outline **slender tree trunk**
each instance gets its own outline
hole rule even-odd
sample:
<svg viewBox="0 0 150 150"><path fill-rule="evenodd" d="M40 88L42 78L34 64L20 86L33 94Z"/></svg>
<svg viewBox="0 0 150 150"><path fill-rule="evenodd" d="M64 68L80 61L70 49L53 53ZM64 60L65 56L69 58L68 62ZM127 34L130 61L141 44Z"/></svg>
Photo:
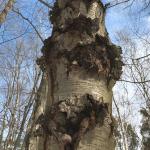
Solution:
<svg viewBox="0 0 150 150"><path fill-rule="evenodd" d="M23 116L20 127L19 132L16 138L16 141L15 141L13 150L14 150L18 149L16 148L20 146L22 141L20 140L22 140L22 136L23 132L25 132L24 130L26 121L27 119L27 117L32 106L33 106L34 98L36 91L38 83L40 79L41 74L41 70L36 76L33 87L31 94L28 99L28 102L26 106L25 105L25 109L23 115Z"/></svg>
<svg viewBox="0 0 150 150"><path fill-rule="evenodd" d="M110 42L105 26L105 8L99 0L57 0L52 11L50 13L50 18L53 25L53 29L51 37L46 40L42 49L43 55L37 62L43 71L43 76L36 101L36 105L35 105L29 132L26 137L26 149L33 150L84 150L88 149L95 150L112 150L115 148L115 144L113 136L113 121L111 113L112 108L112 88L116 80L118 80L121 74L122 63L120 53L121 53L121 49Z"/></svg>

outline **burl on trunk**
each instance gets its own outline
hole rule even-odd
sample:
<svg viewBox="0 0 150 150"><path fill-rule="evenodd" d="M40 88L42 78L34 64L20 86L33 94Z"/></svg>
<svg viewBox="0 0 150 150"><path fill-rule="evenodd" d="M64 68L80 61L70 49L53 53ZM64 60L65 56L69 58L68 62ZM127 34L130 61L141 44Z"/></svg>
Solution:
<svg viewBox="0 0 150 150"><path fill-rule="evenodd" d="M36 100L36 104L32 116L29 131L26 137L26 149L33 150L112 150L115 148L115 144L113 136L113 121L111 113L112 113L112 88L117 80L120 78L122 66L123 64L121 60L121 49L110 42L105 26L105 8L99 0L56 0L52 11L50 11L50 19L53 26L52 35L44 41L44 45L42 49L43 56L36 61L43 71L43 76Z"/></svg>

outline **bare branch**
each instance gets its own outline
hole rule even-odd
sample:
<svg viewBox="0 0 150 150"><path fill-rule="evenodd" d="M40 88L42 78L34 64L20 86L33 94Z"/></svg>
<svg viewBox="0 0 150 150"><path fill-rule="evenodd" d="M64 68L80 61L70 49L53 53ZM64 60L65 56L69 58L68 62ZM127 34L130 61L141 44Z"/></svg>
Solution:
<svg viewBox="0 0 150 150"><path fill-rule="evenodd" d="M150 54L147 54L147 55L137 58L133 59L135 60L139 60L150 56Z"/></svg>
<svg viewBox="0 0 150 150"><path fill-rule="evenodd" d="M125 58L133 60L138 60L143 59L150 56L150 54L146 54L148 55L145 55L141 57L136 58L124 57L122 58Z"/></svg>
<svg viewBox="0 0 150 150"><path fill-rule="evenodd" d="M23 15L20 11L19 13L19 10L12 9L12 11L19 15L30 24L35 31L42 42L44 43L44 39L42 37L39 32L30 20L24 16Z"/></svg>
<svg viewBox="0 0 150 150"><path fill-rule="evenodd" d="M4 41L0 42L0 45L4 44L13 40L15 40L25 35L27 32L28 26L27 29L21 34L17 36Z"/></svg>
<svg viewBox="0 0 150 150"><path fill-rule="evenodd" d="M2 12L1 11L0 18L0 25L4 22L8 13L12 8L15 1L16 0L9 0Z"/></svg>
<svg viewBox="0 0 150 150"><path fill-rule="evenodd" d="M43 0L37 0L46 6L47 7L51 9L53 8L51 5Z"/></svg>
<svg viewBox="0 0 150 150"><path fill-rule="evenodd" d="M126 0L122 1L119 1L121 2L115 1L111 2L106 4L105 6L106 8L110 8L121 4L129 2L131 0Z"/></svg>
<svg viewBox="0 0 150 150"><path fill-rule="evenodd" d="M148 8L149 8L150 4L150 1L147 2L146 0L144 2L144 6L142 10L140 11L143 11Z"/></svg>
<svg viewBox="0 0 150 150"><path fill-rule="evenodd" d="M14 145L14 149L12 150L16 150L16 149L20 143L21 138L24 128L27 117L31 108L33 104L35 99L34 98L37 93L36 91L38 82L39 82L42 72L41 71L41 69L37 75L36 79L35 79L32 91L27 104L25 107L24 113L23 114L23 118L21 122L21 126L20 127L19 132Z"/></svg>
<svg viewBox="0 0 150 150"><path fill-rule="evenodd" d="M113 95L112 99L115 105L117 112L119 120L120 128L121 128L121 132L123 140L123 143L125 150L127 150L127 141L124 127L121 117L120 111L115 99Z"/></svg>

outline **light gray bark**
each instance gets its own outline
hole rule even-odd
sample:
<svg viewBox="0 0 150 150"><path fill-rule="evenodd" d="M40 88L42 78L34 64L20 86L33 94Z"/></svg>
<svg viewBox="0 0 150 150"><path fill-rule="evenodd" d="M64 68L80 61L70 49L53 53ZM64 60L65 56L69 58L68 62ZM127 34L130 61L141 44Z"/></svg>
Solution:
<svg viewBox="0 0 150 150"><path fill-rule="evenodd" d="M117 47L110 42L105 27L104 16L105 18L105 9L101 2L97 0L57 0L51 13L50 12L50 17L53 24L53 29L52 36L44 41L45 45L42 49L43 55L37 62L43 70L44 75L39 89L39 93L32 117L29 133L26 139L26 149L33 150L83 150L87 149L98 150L113 150L115 147L115 143L113 137L113 124L111 112L112 108L112 88L116 80L120 78L122 64L120 54L120 48Z"/></svg>

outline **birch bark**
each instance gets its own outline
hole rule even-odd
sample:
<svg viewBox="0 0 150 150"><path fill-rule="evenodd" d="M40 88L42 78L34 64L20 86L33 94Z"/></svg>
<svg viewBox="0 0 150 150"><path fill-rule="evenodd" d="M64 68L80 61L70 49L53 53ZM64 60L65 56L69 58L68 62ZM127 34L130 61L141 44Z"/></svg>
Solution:
<svg viewBox="0 0 150 150"><path fill-rule="evenodd" d="M112 105L112 88L121 75L122 64L121 59L121 49L110 42L105 26L105 9L102 3L98 0L57 0L52 11L50 13L50 19L53 25L53 29L51 37L45 40L43 48L42 47L43 56L36 61L43 71L43 77L36 101L36 105L33 112L28 135L26 139L26 149L33 150L83 150L87 149L96 150L111 150L115 149L115 142L113 136Z"/></svg>

